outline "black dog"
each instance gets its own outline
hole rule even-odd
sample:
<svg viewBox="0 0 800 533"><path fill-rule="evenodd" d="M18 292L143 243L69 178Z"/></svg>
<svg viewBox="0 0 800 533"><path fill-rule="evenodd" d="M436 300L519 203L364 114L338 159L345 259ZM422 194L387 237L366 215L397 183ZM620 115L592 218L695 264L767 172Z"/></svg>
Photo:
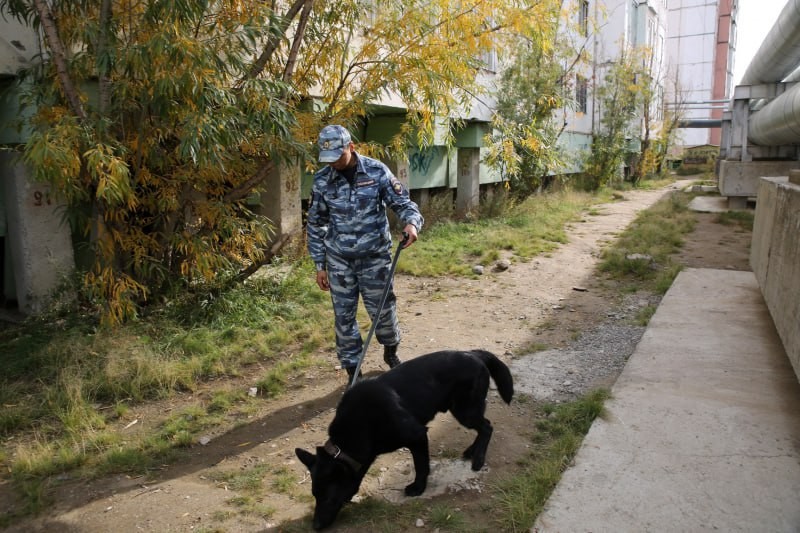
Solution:
<svg viewBox="0 0 800 533"><path fill-rule="evenodd" d="M513 395L513 379L507 366L489 351L476 350L472 351L441 351L414 358L375 378L359 381L343 395L329 429L329 440L313 454L301 448L296 449L296 455L308 468L311 474L312 492L316 501L313 522L314 529L321 529L331 524L344 504L355 495L365 474L378 455L407 447L412 454L416 479L404 489L407 496L418 496L425 490L430 469L427 425L438 412L450 411L463 426L478 431L475 440L463 453L464 458L470 460L472 469L476 471L483 467L487 449L493 430L492 425L484 416L490 375L494 381L503 400L509 404Z"/></svg>

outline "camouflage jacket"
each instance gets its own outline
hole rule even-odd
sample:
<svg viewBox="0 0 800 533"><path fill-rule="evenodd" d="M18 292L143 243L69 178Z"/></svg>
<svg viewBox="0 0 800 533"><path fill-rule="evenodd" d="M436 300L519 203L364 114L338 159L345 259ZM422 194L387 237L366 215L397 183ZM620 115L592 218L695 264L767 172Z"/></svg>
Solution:
<svg viewBox="0 0 800 533"><path fill-rule="evenodd" d="M327 165L315 174L312 188L307 220L308 251L317 268L324 268L327 250L345 258L365 257L391 249L392 241L386 210L388 205L404 224L413 224L419 232L424 221L417 205L410 199L408 191L382 162L358 154L354 186L344 177L331 167Z"/></svg>

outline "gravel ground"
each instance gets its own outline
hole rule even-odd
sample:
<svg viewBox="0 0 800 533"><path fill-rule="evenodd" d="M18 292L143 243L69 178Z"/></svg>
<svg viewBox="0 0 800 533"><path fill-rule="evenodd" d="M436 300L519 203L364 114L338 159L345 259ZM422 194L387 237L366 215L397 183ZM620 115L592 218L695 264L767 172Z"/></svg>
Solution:
<svg viewBox="0 0 800 533"><path fill-rule="evenodd" d="M657 295L633 295L625 297L619 306L608 311L606 319L596 326L583 330L577 339L558 349L550 349L514 359L510 366L514 375L516 390L529 395L537 400L552 402L571 401L598 387L611 386L621 372L645 331L646 327L635 324L636 315L647 306L657 307L661 297Z"/></svg>

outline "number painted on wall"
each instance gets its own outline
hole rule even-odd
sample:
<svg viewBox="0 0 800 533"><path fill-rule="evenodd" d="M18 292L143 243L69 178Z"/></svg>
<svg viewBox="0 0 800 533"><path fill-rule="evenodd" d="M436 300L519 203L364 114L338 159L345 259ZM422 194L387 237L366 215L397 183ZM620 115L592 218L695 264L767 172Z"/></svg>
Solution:
<svg viewBox="0 0 800 533"><path fill-rule="evenodd" d="M49 191L41 191L37 190L33 192L34 202L34 206L51 205L51 201Z"/></svg>

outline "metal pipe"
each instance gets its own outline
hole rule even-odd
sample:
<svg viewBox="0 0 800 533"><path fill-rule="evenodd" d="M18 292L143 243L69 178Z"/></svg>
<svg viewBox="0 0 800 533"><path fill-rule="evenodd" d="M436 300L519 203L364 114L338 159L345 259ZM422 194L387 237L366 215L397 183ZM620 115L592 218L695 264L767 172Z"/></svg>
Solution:
<svg viewBox="0 0 800 533"><path fill-rule="evenodd" d="M706 100L699 100L683 102L665 102L664 106L665 105L678 107L679 106L687 105L710 104L725 104L730 103L730 99L710 99Z"/></svg>
<svg viewBox="0 0 800 533"><path fill-rule="evenodd" d="M786 77L783 81L788 83L789 82L795 82L800 81L800 66L798 66L798 68L793 72Z"/></svg>
<svg viewBox="0 0 800 533"><path fill-rule="evenodd" d="M680 128L718 128L722 126L722 119L686 119L678 122L677 127Z"/></svg>
<svg viewBox="0 0 800 533"><path fill-rule="evenodd" d="M800 84L797 84L767 104L763 109L751 114L748 126L748 140L754 144L764 146L779 146L800 143Z"/></svg>
<svg viewBox="0 0 800 533"><path fill-rule="evenodd" d="M786 77L793 73L800 63L800 8L800 0L788 0L775 23L750 63L740 83L742 85L755 85L763 83L775 83L783 81Z"/></svg>

